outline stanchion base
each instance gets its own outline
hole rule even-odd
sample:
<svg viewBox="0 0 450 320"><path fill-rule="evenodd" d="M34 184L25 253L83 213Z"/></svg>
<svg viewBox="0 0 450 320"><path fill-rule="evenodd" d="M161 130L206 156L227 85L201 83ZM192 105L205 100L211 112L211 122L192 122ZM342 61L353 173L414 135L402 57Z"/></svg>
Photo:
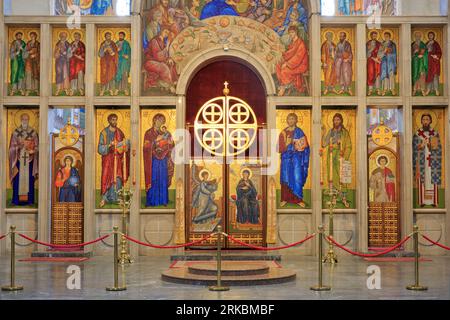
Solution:
<svg viewBox="0 0 450 320"><path fill-rule="evenodd" d="M23 286L4 286L0 289L3 291L18 291L23 290Z"/></svg>
<svg viewBox="0 0 450 320"><path fill-rule="evenodd" d="M410 285L406 287L406 289L416 291L424 291L428 290L428 287L419 285Z"/></svg>
<svg viewBox="0 0 450 320"><path fill-rule="evenodd" d="M210 286L209 289L211 291L229 291L230 289L229 287L221 286Z"/></svg>
<svg viewBox="0 0 450 320"><path fill-rule="evenodd" d="M317 291L330 291L331 289L331 287L327 286L314 286L310 287L310 290Z"/></svg>
<svg viewBox="0 0 450 320"><path fill-rule="evenodd" d="M107 286L106 291L124 291L128 289L125 287L108 287Z"/></svg>

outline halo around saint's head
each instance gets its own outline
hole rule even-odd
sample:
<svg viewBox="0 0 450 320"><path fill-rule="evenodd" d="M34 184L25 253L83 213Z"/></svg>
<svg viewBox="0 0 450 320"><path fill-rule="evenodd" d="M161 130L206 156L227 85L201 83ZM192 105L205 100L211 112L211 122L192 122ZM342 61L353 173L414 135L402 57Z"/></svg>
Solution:
<svg viewBox="0 0 450 320"><path fill-rule="evenodd" d="M330 129L334 127L333 122L333 120L336 114L340 114L341 115L343 120L342 125L343 123L344 128L348 129L349 127L349 118L345 113L337 111L332 111L334 112L329 112L327 119L327 124Z"/></svg>
<svg viewBox="0 0 450 320"><path fill-rule="evenodd" d="M26 114L29 118L29 127L30 127L34 129L36 128L34 127L36 123L35 114L30 110L25 109L23 110L18 110L14 115L14 123L16 127L17 128L21 126L21 117Z"/></svg>
<svg viewBox="0 0 450 320"><path fill-rule="evenodd" d="M324 41L327 41L327 34L331 34L332 36L331 40L333 41L336 40L336 35L334 31L330 30L324 30L322 37L323 42Z"/></svg>
<svg viewBox="0 0 450 320"><path fill-rule="evenodd" d="M240 172L240 177L243 178L243 174L244 172L248 172L249 174L248 180L249 179L251 179L253 175L252 169L251 171L248 167L245 167L241 169Z"/></svg>
<svg viewBox="0 0 450 320"><path fill-rule="evenodd" d="M438 123L438 117L436 113L432 110L420 110L415 113L415 121L416 129L422 128L422 125L421 120L423 115L426 114L430 115L432 122L431 120L430 128L433 129L435 128Z"/></svg>
<svg viewBox="0 0 450 320"><path fill-rule="evenodd" d="M198 177L201 179L199 180L203 180L203 176L205 172L206 174L207 172L208 176L206 179L207 181L211 176L211 172L207 169L206 168L202 169L199 173Z"/></svg>
<svg viewBox="0 0 450 320"><path fill-rule="evenodd" d="M380 167L379 160L380 162L380 158L385 158L386 160L386 165L385 165L387 168L390 162L389 156L383 153L381 154L379 154L376 158L376 164L379 168Z"/></svg>
<svg viewBox="0 0 450 320"><path fill-rule="evenodd" d="M121 127L123 123L123 114L118 110L114 110L111 112L105 112L104 116L103 117L103 123L104 127L108 127L109 125L108 118L111 114L115 114L117 117L117 127Z"/></svg>

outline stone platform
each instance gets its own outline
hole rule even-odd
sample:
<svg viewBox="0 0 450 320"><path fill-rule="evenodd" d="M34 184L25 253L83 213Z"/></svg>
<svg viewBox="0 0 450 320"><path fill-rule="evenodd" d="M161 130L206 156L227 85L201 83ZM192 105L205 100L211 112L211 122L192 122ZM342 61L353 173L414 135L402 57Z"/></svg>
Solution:
<svg viewBox="0 0 450 320"><path fill-rule="evenodd" d="M46 251L36 251L32 252L31 257L37 257L58 258L65 258L84 257L89 258L93 256L92 252L90 251L76 250L48 250Z"/></svg>
<svg viewBox="0 0 450 320"><path fill-rule="evenodd" d="M222 260L237 261L281 261L281 255L262 251L238 250L222 250ZM217 251L215 250L187 250L182 254L172 255L170 259L173 261L208 261L215 260Z"/></svg>
<svg viewBox="0 0 450 320"><path fill-rule="evenodd" d="M222 261L222 284L228 286L239 286L260 285L277 284L296 280L296 272L291 270L282 268L276 261L256 261L237 260L233 261ZM217 265L216 261L180 261L174 263L169 269L163 272L161 276L164 281L173 283L197 285L215 285L217 281Z"/></svg>

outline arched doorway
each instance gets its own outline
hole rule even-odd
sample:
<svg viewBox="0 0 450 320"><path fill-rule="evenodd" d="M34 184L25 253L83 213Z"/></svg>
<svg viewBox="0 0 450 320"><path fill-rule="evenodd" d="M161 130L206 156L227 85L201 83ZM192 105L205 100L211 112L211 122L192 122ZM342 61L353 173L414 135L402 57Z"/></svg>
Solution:
<svg viewBox="0 0 450 320"><path fill-rule="evenodd" d="M190 80L186 93L186 129L190 131L191 156L186 168L186 200L185 205L186 237L188 241L198 240L211 232L220 224L224 231L243 242L255 245L265 245L266 222L266 194L267 184L263 166L264 152L262 141L259 137L266 126L266 91L260 78L246 62L237 58L225 57L211 61L200 68ZM195 247L199 248L210 248L216 244L213 238ZM238 247L226 240L225 246L229 248Z"/></svg>

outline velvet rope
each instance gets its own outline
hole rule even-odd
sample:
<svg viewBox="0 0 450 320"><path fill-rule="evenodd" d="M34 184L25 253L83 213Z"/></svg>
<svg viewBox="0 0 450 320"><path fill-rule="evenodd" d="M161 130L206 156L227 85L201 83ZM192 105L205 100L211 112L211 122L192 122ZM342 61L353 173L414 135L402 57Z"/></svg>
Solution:
<svg viewBox="0 0 450 320"><path fill-rule="evenodd" d="M79 244L61 245L57 245L40 241L38 240L33 239L23 234L19 233L18 235L25 239L37 244L54 248L71 248L82 247L101 241L109 237L112 234L108 234L92 241Z"/></svg>
<svg viewBox="0 0 450 320"><path fill-rule="evenodd" d="M381 256L395 250L396 249L402 245L411 238L411 235L408 235L400 242L392 247L391 247L384 251L378 253L370 254L365 254L356 252L349 249L336 242L333 238L329 236L327 237L326 238L335 245L341 249L353 255L361 257L376 257Z"/></svg>
<svg viewBox="0 0 450 320"><path fill-rule="evenodd" d="M8 234L6 234L1 236L0 235L0 240L4 239Z"/></svg>
<svg viewBox="0 0 450 320"><path fill-rule="evenodd" d="M149 247L161 249L173 249L191 246L202 242L212 237L214 235L212 234L209 235L204 237L204 238L188 243L177 245L164 246L160 245L156 245L149 243L145 243L143 242L126 235L124 235L125 238L137 244Z"/></svg>
<svg viewBox="0 0 450 320"><path fill-rule="evenodd" d="M312 234L304 239L294 243L283 246L277 247L262 247L249 244L248 244L237 239L229 235L226 235L231 241L250 248L263 251L272 251L285 249L299 245L309 240L314 237L315 237L316 234Z"/></svg>
<svg viewBox="0 0 450 320"><path fill-rule="evenodd" d="M436 245L446 250L449 250L450 252L450 247L448 247L438 242L433 241L433 240L428 237L424 235L421 236L426 239L426 240L430 242L434 245Z"/></svg>

